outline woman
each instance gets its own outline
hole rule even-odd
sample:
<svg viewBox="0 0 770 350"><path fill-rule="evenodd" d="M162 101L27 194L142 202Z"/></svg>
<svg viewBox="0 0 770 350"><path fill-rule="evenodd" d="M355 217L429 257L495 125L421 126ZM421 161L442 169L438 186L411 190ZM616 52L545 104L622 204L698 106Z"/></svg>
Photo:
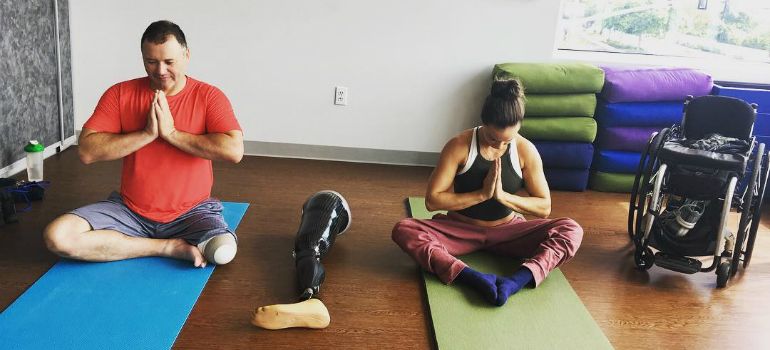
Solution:
<svg viewBox="0 0 770 350"><path fill-rule="evenodd" d="M439 161L430 178L426 194L426 206L428 210L447 210L448 214L437 214L430 220L403 219L393 228L392 239L425 269L437 275L445 283L459 282L474 288L491 304L502 306L509 297L528 284L539 285L548 273L574 256L582 240L583 230L575 221L567 218L545 219L550 213L551 200L540 157L533 144L518 134L524 114L523 88L517 79L494 80L490 94L486 99L481 114L482 126L464 131L447 142L441 153ZM502 255L523 258L522 266L511 276L497 276L476 271L455 257L479 250L486 250ZM520 214L532 215L542 219L527 220ZM523 188L529 196L517 195Z"/></svg>

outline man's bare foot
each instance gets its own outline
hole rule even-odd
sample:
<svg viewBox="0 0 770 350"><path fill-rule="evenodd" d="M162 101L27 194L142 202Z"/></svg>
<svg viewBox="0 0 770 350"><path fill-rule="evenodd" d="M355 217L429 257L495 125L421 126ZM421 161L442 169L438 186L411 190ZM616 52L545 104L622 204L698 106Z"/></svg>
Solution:
<svg viewBox="0 0 770 350"><path fill-rule="evenodd" d="M206 267L206 260L198 248L188 243L182 239L177 238L175 239L168 239L162 253L165 256L178 259L192 261L195 267Z"/></svg>
<svg viewBox="0 0 770 350"><path fill-rule="evenodd" d="M327 309L323 303L317 299L312 298L308 300L293 304L280 304L260 307L256 309L251 323L259 327L273 330L294 327L314 328L317 329L326 328L330 322L330 317Z"/></svg>

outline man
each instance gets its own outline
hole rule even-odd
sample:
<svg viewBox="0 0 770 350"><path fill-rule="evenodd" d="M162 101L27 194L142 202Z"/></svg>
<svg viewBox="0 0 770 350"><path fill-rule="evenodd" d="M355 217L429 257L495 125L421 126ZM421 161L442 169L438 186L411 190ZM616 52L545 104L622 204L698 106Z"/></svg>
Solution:
<svg viewBox="0 0 770 350"><path fill-rule="evenodd" d="M51 251L63 257L89 261L111 261L146 256L161 256L190 260L197 267L204 267L208 261L223 264L231 261L236 252L235 234L228 229L221 214L222 204L209 196L213 182L212 159L238 163L243 157L243 135L228 99L219 89L185 75L190 56L185 37L178 25L168 21L158 21L149 25L141 39L141 50L145 69L148 76L119 83L108 89L101 98L93 114L83 127L79 140L79 157L84 164L123 158L120 194L113 192L106 200L79 208L59 217L49 224L44 233L46 244Z"/></svg>

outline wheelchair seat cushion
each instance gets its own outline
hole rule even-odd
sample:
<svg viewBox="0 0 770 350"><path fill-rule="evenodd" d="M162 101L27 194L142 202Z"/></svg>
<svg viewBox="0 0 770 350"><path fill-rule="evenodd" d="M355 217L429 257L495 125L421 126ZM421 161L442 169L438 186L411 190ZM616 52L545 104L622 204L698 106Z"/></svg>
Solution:
<svg viewBox="0 0 770 350"><path fill-rule="evenodd" d="M743 173L746 167L748 156L748 152L738 153L726 153L710 151L692 148L682 144L682 140L666 141L659 155L660 159L667 163L688 165L721 170L734 171L739 173Z"/></svg>

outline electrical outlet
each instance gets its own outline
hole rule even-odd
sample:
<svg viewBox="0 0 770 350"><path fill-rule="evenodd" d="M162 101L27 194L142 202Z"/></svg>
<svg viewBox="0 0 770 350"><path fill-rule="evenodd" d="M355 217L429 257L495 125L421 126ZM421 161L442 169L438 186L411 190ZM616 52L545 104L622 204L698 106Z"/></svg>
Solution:
<svg viewBox="0 0 770 350"><path fill-rule="evenodd" d="M335 97L334 104L337 105L347 105L348 103L348 88L346 87L337 86L336 88L335 86Z"/></svg>

